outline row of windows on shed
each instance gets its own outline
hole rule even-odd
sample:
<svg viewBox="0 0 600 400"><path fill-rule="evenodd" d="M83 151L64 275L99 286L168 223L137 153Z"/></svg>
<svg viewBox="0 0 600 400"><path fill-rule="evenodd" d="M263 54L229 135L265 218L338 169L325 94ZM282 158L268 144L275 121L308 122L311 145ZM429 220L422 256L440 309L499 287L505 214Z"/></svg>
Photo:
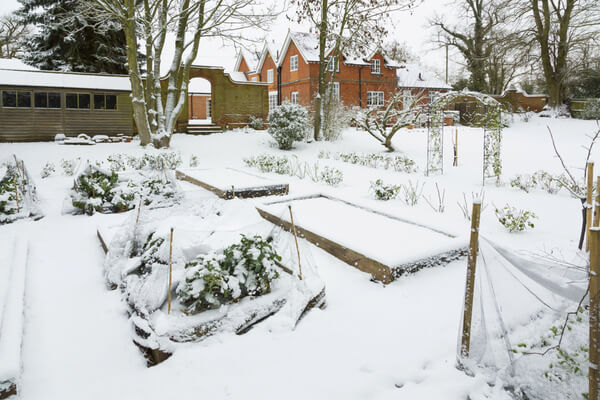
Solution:
<svg viewBox="0 0 600 400"><path fill-rule="evenodd" d="M32 92L26 91L5 91L2 91L2 106L12 108L32 108ZM62 98L61 93L55 92L33 92L33 103L35 108L61 109L62 105ZM65 93L65 107L68 109L91 109L91 95L88 93ZM101 110L117 110L117 96L106 94L93 94L94 109Z"/></svg>

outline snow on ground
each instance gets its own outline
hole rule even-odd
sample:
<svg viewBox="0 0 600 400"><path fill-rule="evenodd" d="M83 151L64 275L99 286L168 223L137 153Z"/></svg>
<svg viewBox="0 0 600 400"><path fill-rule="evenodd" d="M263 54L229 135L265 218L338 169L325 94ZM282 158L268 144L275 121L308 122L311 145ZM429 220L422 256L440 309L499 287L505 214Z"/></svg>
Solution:
<svg viewBox="0 0 600 400"><path fill-rule="evenodd" d="M148 369L141 354L131 342L127 317L118 293L107 290L102 268L104 256L95 235L97 223L119 222L124 215L61 215L63 202L73 178L60 175L60 159L100 160L113 153L141 154L145 151L135 143L101 144L94 146L61 146L54 143L0 144L0 157L17 154L36 178L45 218L39 221L21 221L0 227L0 244L16 237L28 239L29 249L25 333L23 340L22 399L157 399L167 397L297 399L467 399L509 399L499 386L490 386L483 376L469 377L455 368L455 355L464 286L466 260L408 275L385 287L369 281L369 277L314 247L312 252L327 287L328 308L311 312L293 332L267 332L261 324L244 336L221 336L187 346L161 365ZM289 180L291 195L326 193L457 232L468 232L469 226L455 203L481 190L482 130L460 127L459 132L459 168L452 168L451 136L455 128L447 129L445 137L445 175L425 178L426 136L423 130L403 131L394 139L394 146L416 161L420 171L412 175L346 164L336 160L318 160L318 152L383 152L383 148L365 133L349 129L340 142L301 143L291 152L307 162L334 166L344 171L344 182L338 189L296 178L267 175L278 180ZM569 258L574 254L580 226L580 203L565 192L553 196L537 190L530 194L490 183L485 188L487 207L482 216L482 235L506 246L533 251L557 249ZM586 158L583 146L597 126L589 121L534 118L526 124L518 119L504 133L503 152L504 182L517 173L530 173L540 169L555 173L562 172L548 136L547 125L554 131L557 143L569 166L581 168ZM171 149L182 152L185 168L191 155L199 156L200 168L230 167L258 173L245 167L242 158L263 153L290 154L276 149L266 132L238 131L206 136L174 135ZM446 190L446 213L434 213L424 201L410 208L398 200L382 202L371 199L368 183L380 177L387 183L425 182L424 196L434 196L434 182ZM501 208L505 203L535 211L539 218L533 231L510 235L495 219L492 203ZM56 164L58 172L45 180L38 177L43 165L49 161ZM600 162L598 147L591 157Z"/></svg>

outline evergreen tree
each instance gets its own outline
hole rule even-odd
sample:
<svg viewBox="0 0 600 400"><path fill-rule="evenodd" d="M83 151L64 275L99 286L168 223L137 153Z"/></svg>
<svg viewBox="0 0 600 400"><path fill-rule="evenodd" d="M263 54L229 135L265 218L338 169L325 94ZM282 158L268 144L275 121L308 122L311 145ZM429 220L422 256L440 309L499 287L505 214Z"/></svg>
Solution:
<svg viewBox="0 0 600 400"><path fill-rule="evenodd" d="M79 12L78 7L79 0L19 0L21 4L18 13L25 23L36 26L37 30L25 44L26 48L24 62L31 65L44 70L55 70L80 72L113 73L126 74L127 70L125 65L127 61L125 35L120 25L115 22L98 22Z"/></svg>

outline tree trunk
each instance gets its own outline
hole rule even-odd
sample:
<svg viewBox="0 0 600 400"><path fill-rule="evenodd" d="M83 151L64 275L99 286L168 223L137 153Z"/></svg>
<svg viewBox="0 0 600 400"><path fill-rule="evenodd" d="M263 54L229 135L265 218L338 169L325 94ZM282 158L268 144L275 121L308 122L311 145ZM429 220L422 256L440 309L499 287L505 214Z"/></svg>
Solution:
<svg viewBox="0 0 600 400"><path fill-rule="evenodd" d="M322 113L322 107L326 90L325 83L326 66L325 63L325 51L327 35L328 0L321 0L321 18L319 32L319 64L318 87L318 95L315 99L314 120L314 140L318 142L320 136Z"/></svg>
<svg viewBox="0 0 600 400"><path fill-rule="evenodd" d="M127 49L126 49L129 68L129 72L132 94L132 98L133 116L142 145L148 145L151 141L151 132L145 100L144 86L142 80L137 57L137 41L135 16L136 4L135 0L126 0L128 17L124 25L126 38Z"/></svg>

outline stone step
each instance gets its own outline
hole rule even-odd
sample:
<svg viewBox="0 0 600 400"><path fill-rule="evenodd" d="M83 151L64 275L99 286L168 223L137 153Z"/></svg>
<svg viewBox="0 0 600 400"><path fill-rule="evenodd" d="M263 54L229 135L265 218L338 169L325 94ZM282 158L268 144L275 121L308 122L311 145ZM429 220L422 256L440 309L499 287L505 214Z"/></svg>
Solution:
<svg viewBox="0 0 600 400"><path fill-rule="evenodd" d="M188 125L187 128L187 133L190 134L206 134L219 133L223 131L222 127L221 127L217 125Z"/></svg>

